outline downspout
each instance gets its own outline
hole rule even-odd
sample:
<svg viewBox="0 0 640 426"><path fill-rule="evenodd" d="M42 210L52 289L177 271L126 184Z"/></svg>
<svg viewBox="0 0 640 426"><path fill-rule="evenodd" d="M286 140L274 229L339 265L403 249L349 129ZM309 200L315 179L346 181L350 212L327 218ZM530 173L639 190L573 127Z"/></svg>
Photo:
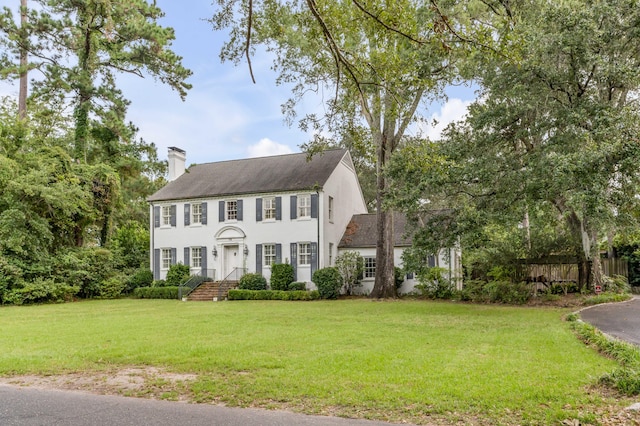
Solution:
<svg viewBox="0 0 640 426"><path fill-rule="evenodd" d="M150 260L150 264L151 270L154 275L154 279L156 280L154 270L155 272L154 257L154 244L155 226L154 219L155 221L154 214L154 204L150 202L150 226L151 230L150 239L150 254L149 252Z"/></svg>
<svg viewBox="0 0 640 426"><path fill-rule="evenodd" d="M318 202L317 235L317 252L317 261L316 270L320 269L320 254L321 250L320 239L320 218L324 216L320 214L320 195L319 188L316 188L316 193L318 197Z"/></svg>

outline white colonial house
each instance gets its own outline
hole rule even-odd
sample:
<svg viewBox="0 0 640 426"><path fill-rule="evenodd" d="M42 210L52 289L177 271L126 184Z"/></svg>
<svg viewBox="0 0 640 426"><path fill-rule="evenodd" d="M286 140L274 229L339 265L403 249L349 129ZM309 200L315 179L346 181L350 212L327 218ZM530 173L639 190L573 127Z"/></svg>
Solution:
<svg viewBox="0 0 640 426"><path fill-rule="evenodd" d="M164 279L170 266L179 262L191 267L192 273L220 280L242 271L257 272L269 279L271 264L288 262L293 265L297 281L307 282L312 289L311 279L313 271L333 264L341 237L352 217L366 212L365 203L350 155L347 150L337 149L314 155L309 161L305 153L219 162L194 165L185 171L185 152L172 146L169 150L169 183L149 198L151 217L151 266L155 279Z"/></svg>
<svg viewBox="0 0 640 426"><path fill-rule="evenodd" d="M350 251L358 252L364 259L364 268L361 286L355 289L356 294L368 294L373 290L376 272L376 249L377 227L375 214L356 214L351 219L338 246L338 254ZM441 249L437 255L430 255L426 261L429 267L436 267L444 268L457 289L462 289L462 280L461 253L459 247ZM407 221L405 216L401 214L394 214L394 263L397 267L402 265L402 253L406 248L411 246L411 240L406 228ZM408 273L398 290L398 294L409 294L416 291L415 286L417 282L413 273Z"/></svg>
<svg viewBox="0 0 640 426"><path fill-rule="evenodd" d="M228 278L233 281L246 272L257 272L269 280L273 263L289 263L293 266L296 281L306 282L309 289L316 288L310 279L316 269L334 265L336 256L345 251L358 251L364 257L365 265L362 293L368 294L373 287L376 267L376 214L368 214L358 179L349 152L342 149L328 150L309 159L306 153L227 161L194 165L185 170L186 152L172 146L169 150L169 183L147 199L150 203L151 267L155 279L164 279L170 266L179 263L190 266L192 274L206 276L218 281ZM443 249L428 262L449 269L451 277L460 277L460 254L458 249ZM401 215L395 215L395 263L400 266L402 251L411 244L405 233L406 219ZM408 274L399 293L413 292L415 282L412 274Z"/></svg>

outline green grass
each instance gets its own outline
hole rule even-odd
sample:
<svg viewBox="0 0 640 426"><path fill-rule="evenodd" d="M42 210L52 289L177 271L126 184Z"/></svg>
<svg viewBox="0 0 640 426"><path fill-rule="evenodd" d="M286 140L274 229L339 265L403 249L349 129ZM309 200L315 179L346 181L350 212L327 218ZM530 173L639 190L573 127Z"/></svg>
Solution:
<svg viewBox="0 0 640 426"><path fill-rule="evenodd" d="M0 375L53 374L64 372L106 370L131 366L158 366L178 373L198 373L198 379L189 385L190 398L197 402L218 401L231 405L288 408L296 411L419 423L442 419L480 424L548 424L568 418L591 419L605 406L623 407L626 401L602 397L592 386L604 374L615 369L616 363L597 354L578 340L562 317L567 310L488 306L416 301L377 302L366 300L347 300L327 302L244 301L212 303L189 303L155 300L120 300L26 307L0 307Z"/></svg>

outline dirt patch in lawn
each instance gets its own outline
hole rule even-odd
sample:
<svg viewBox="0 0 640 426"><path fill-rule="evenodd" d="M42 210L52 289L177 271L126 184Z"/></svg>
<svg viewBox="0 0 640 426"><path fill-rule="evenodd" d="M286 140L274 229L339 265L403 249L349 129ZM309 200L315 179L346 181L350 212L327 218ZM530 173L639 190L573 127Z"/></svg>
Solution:
<svg viewBox="0 0 640 426"><path fill-rule="evenodd" d="M0 377L0 384L19 386L26 386L47 389L85 391L98 394L130 396L185 401L189 400L188 384L198 378L196 374L180 374L172 373L156 367L129 367L121 369L99 372L80 372L41 376L27 375L8 377Z"/></svg>

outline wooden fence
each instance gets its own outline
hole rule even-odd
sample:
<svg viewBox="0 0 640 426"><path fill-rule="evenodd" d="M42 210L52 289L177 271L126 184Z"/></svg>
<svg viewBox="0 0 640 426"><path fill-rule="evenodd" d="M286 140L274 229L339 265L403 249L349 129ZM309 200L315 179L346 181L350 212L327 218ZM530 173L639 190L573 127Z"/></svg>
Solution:
<svg viewBox="0 0 640 426"><path fill-rule="evenodd" d="M543 260L538 261L524 262L520 264L517 270L518 279L527 282L537 282L546 284L571 282L578 283L578 264L574 261L564 260L553 263L548 263ZM604 275L608 276L621 275L628 278L628 266L626 260L615 258L601 258Z"/></svg>

